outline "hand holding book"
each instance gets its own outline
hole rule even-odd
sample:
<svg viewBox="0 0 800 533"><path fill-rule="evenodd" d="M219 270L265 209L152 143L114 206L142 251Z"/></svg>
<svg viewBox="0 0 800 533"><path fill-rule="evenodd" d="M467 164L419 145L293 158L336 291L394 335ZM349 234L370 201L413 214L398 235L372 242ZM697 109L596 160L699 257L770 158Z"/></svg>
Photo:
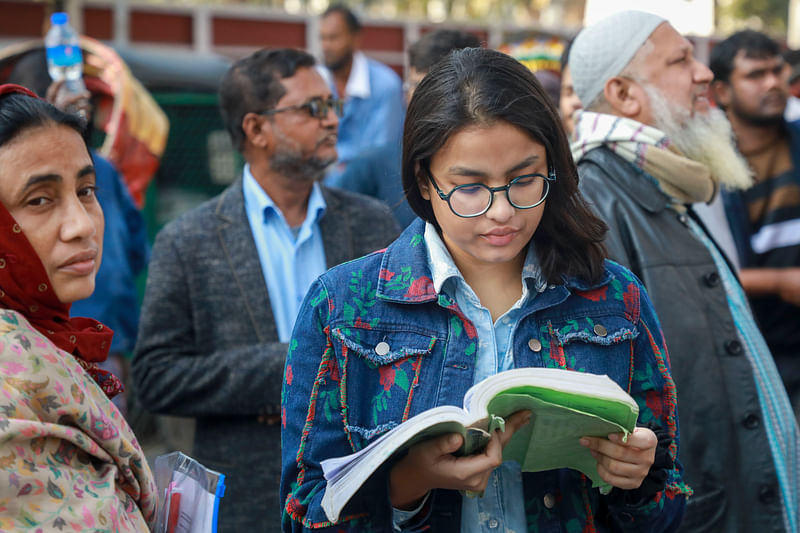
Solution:
<svg viewBox="0 0 800 533"><path fill-rule="evenodd" d="M471 455L454 455L464 446L464 437L457 433L448 434L418 443L410 448L407 454L392 469L390 476L390 498L393 507L407 509L415 508L420 501L431 489L442 488L480 493L484 490L491 474L503 462L503 449L513 436L516 430L528 423L531 417L530 411L520 411L506 419L504 431L496 430L491 436L485 448Z"/></svg>
<svg viewBox="0 0 800 533"><path fill-rule="evenodd" d="M647 475L654 462L656 449L658 442L656 435L651 429L637 426L624 442L621 434L610 434L607 439L595 437L582 437L580 443L591 450L592 456L598 461L598 473L607 484L623 489L635 489L639 487Z"/></svg>
<svg viewBox="0 0 800 533"><path fill-rule="evenodd" d="M610 491L616 476L629 478L625 484L639 476L649 454L649 469L655 445L649 446L650 439L636 437L636 444L628 445L624 442L634 432L639 410L636 401L607 376L550 368L520 368L499 373L480 382L467 391L463 408L446 405L427 410L402 423L353 455L323 460L321 465L328 484L321 504L329 519L335 522L345 504L372 473L391 456L416 447L420 443L454 433L460 434L465 441L455 455L472 455L483 449L497 428L507 427L507 434L500 432L502 460L515 460L525 473L570 467L582 472L604 493ZM522 424L513 415L521 411L533 412L530 423ZM415 494L405 494L391 502L413 503ZM593 437L594 448L581 445L581 437ZM591 452L602 455L603 468L598 469L598 461ZM621 435L617 442L606 439L611 434ZM474 457L451 457L452 461ZM598 437L607 444L598 446Z"/></svg>

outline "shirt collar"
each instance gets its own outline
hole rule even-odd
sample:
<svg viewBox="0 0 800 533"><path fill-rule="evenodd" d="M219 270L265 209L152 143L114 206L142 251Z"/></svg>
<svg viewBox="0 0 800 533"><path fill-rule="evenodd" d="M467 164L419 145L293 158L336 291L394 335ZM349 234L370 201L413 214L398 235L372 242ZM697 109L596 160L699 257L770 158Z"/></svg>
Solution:
<svg viewBox="0 0 800 533"><path fill-rule="evenodd" d="M345 98L355 97L365 99L371 97L371 90L370 86L368 61L366 57L362 52L356 51L353 56L351 70L345 90Z"/></svg>
<svg viewBox="0 0 800 533"><path fill-rule="evenodd" d="M245 200L247 204L253 202L252 206L264 215L262 221L265 225L268 221L268 213L272 212L281 218L285 220L282 213L278 207L266 192L257 182L251 172L249 164L245 164L243 171L243 184ZM326 203L321 190L319 183L315 182L312 186L311 193L308 202L306 217L301 227L317 222L324 214L326 210Z"/></svg>
<svg viewBox="0 0 800 533"><path fill-rule="evenodd" d="M432 279L436 293L442 293L442 288L449 279L464 280L434 225L426 222L424 237ZM549 286L542 274L532 241L528 246L525 262L522 273L522 278L526 285L530 285L535 291L541 293Z"/></svg>

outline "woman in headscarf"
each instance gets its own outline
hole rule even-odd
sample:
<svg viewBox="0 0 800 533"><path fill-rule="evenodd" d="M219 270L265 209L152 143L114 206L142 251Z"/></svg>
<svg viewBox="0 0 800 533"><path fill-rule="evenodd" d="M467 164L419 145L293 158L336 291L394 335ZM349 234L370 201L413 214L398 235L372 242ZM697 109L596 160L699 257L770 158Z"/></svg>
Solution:
<svg viewBox="0 0 800 533"><path fill-rule="evenodd" d="M4 85L0 87L0 377L0 530L31 531L53 530L146 531L155 519L156 495L152 475L134 434L110 399L123 389L119 379L96 366L107 356L113 332L95 320L69 317L70 303L90 296L102 255L103 215L95 195L96 186L92 160L81 134L81 119L62 112L20 86Z"/></svg>

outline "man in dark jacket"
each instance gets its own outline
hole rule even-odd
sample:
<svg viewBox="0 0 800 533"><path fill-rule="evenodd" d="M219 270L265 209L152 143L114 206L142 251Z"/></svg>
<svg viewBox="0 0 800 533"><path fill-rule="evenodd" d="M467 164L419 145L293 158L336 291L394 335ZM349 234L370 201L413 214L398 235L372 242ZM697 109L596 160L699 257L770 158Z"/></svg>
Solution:
<svg viewBox="0 0 800 533"><path fill-rule="evenodd" d="M661 320L677 390L681 435L681 460L685 467L685 479L693 489L681 531L786 533L797 531L800 482L800 433L768 347L754 322L743 291L726 257L691 205L712 201L721 182L732 187L746 187L750 184L749 170L730 142L730 126L720 111L711 109L704 95L712 78L710 70L693 58L692 45L661 17L639 12L625 12L608 18L584 30L574 41L569 58L575 89L587 109L577 119L573 149L581 180L581 190L610 226L606 244L612 259L629 266L644 282Z"/></svg>
<svg viewBox="0 0 800 533"><path fill-rule="evenodd" d="M234 143L246 161L243 176L215 198L174 220L159 233L153 248L133 369L136 387L144 405L153 411L196 418L194 457L204 464L225 474L227 489L220 507L220 527L222 532L253 532L280 531L280 392L285 359L298 307L313 280L330 267L386 246L400 232L388 206L374 199L321 186L318 182L337 157L336 140L341 102L332 98L310 55L296 50L261 50L235 63L221 81L220 102L223 118Z"/></svg>

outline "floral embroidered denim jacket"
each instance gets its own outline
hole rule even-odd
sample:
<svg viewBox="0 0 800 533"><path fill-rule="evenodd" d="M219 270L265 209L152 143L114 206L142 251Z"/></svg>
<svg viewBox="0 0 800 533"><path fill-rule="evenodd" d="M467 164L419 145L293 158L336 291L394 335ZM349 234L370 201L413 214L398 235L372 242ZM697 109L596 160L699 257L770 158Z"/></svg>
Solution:
<svg viewBox="0 0 800 533"><path fill-rule="evenodd" d="M448 296L434 292L423 241L424 223L418 219L388 248L329 270L312 285L299 314L287 357L282 394L282 463L281 496L283 531L392 532L392 514L388 494L389 463L376 472L345 507L338 524L329 523L321 505L326 485L320 465L321 460L353 453L406 419L432 407L448 404L461 406L474 372L477 341L476 330ZM632 503L619 488L604 497L579 473L568 469L523 474L528 530L541 533L638 532L665 532L677 530L690 489L682 482L682 469L677 459L678 431L675 388L670 375L668 357L658 321L642 284L625 268L607 261L604 279L593 286L573 277L546 290L527 303L513 339L514 367L555 367L609 375L635 398L640 407L639 424L649 424L667 432L673 439L668 451L675 464L667 471L665 488L649 500ZM434 490L420 517L407 526L408 531L459 531L461 495L457 491Z"/></svg>

